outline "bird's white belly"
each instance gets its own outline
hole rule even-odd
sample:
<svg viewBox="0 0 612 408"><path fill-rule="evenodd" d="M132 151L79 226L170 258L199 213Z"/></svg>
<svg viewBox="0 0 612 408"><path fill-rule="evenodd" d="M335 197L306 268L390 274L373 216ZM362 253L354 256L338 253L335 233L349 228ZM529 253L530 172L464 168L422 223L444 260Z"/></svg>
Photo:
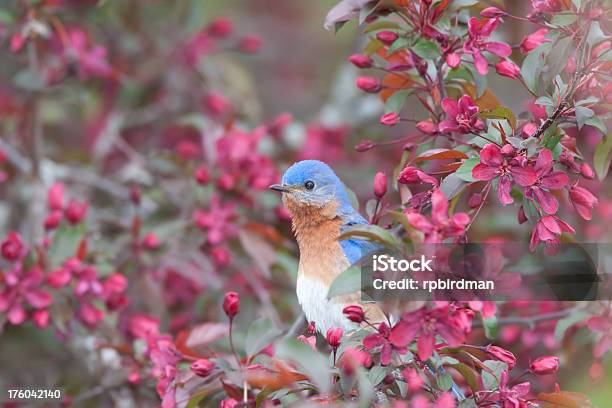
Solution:
<svg viewBox="0 0 612 408"><path fill-rule="evenodd" d="M319 279L307 277L302 274L298 274L296 289L298 300L300 304L308 322L314 322L317 331L325 335L328 329L333 328L340 327L346 332L357 328L358 325L348 320L344 315L342 311L345 305L341 303L335 302L327 299L328 287Z"/></svg>

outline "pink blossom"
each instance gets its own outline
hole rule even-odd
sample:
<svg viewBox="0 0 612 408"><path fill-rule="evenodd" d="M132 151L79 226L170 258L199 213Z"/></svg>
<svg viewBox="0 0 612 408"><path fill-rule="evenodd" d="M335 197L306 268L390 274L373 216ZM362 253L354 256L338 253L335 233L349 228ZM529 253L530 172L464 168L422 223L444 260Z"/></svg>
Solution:
<svg viewBox="0 0 612 408"><path fill-rule="evenodd" d="M381 31L376 34L376 38L384 44L388 46L390 46L399 37L397 33L390 31Z"/></svg>
<svg viewBox="0 0 612 408"><path fill-rule="evenodd" d="M457 53L452 52L454 53L450 53L445 56L445 60L448 66L452 68L455 68L459 66L461 62L461 56Z"/></svg>
<svg viewBox="0 0 612 408"><path fill-rule="evenodd" d="M406 166L400 173L398 177L398 182L402 184L410 184L425 183L430 184L436 187L440 184L437 179L427 174L419 168L411 166Z"/></svg>
<svg viewBox="0 0 612 408"><path fill-rule="evenodd" d="M383 114L380 118L380 122L382 125L389 126L393 126L400 122L399 121L400 119L398 114L394 112L389 112L391 113Z"/></svg>
<svg viewBox="0 0 612 408"><path fill-rule="evenodd" d="M256 35L248 35L240 39L239 43L238 48L241 52L251 54L259 52L262 46L262 41L260 37Z"/></svg>
<svg viewBox="0 0 612 408"><path fill-rule="evenodd" d="M219 408L235 408L239 403L237 400L230 398L220 401Z"/></svg>
<svg viewBox="0 0 612 408"><path fill-rule="evenodd" d="M417 349L419 357L423 360L427 360L433 353L435 342L435 336L438 335L448 342L450 346L455 347L461 344L465 339L466 332L469 331L469 325L467 329L462 321L464 317L464 313L460 310L455 313L451 312L449 303L429 309L425 306L413 312L403 314L401 320L391 330L389 340L395 347L405 347L412 342L415 337L417 337Z"/></svg>
<svg viewBox="0 0 612 408"><path fill-rule="evenodd" d="M47 203L49 210L54 211L59 211L63 209L64 191L64 184L59 182L54 184L48 189L47 198Z"/></svg>
<svg viewBox="0 0 612 408"><path fill-rule="evenodd" d="M386 175L382 172L377 172L374 179L374 193L377 198L380 199L386 194L387 190L387 180Z"/></svg>
<svg viewBox="0 0 612 408"><path fill-rule="evenodd" d="M202 165L197 168L194 173L194 176L199 185L203 185L207 184L210 180L210 176L207 167Z"/></svg>
<svg viewBox="0 0 612 408"><path fill-rule="evenodd" d="M309 336L309 337L302 335L298 336L296 339L303 343L308 345L313 351L316 351L316 336Z"/></svg>
<svg viewBox="0 0 612 408"><path fill-rule="evenodd" d="M351 347L343 352L338 364L343 373L348 376L352 376L357 368L360 367L370 368L373 363L371 355L368 352Z"/></svg>
<svg viewBox="0 0 612 408"><path fill-rule="evenodd" d="M522 167L519 160L515 158L509 158L503 156L500 148L494 144L487 144L480 152L480 163L473 168L472 173L473 177L478 180L489 181L499 176L498 193L499 201L504 205L513 203L513 198L509 195L512 187L511 180L517 184L525 187L533 185L537 180L538 175L534 169L529 165Z"/></svg>
<svg viewBox="0 0 612 408"><path fill-rule="evenodd" d="M479 20L473 17L468 20L468 27L469 39L464 45L464 52L472 54L474 60L474 64L479 74L484 75L488 74L488 61L480 52L487 51L506 59L512 52L511 47L507 44L500 42L491 42L486 40L498 25L499 18L496 18Z"/></svg>
<svg viewBox="0 0 612 408"><path fill-rule="evenodd" d="M365 76L361 76L356 79L355 83L358 88L366 92L371 93L378 93L381 89L381 83L379 79L374 77Z"/></svg>
<svg viewBox="0 0 612 408"><path fill-rule="evenodd" d="M51 230L57 227L61 222L63 218L63 215L62 211L53 211L47 215L44 221L44 228L47 230Z"/></svg>
<svg viewBox="0 0 612 408"><path fill-rule="evenodd" d="M392 354L394 351L401 355L406 353L408 350L407 345L399 346L391 342L389 338L391 331L388 325L384 322L379 324L378 332L367 335L363 340L363 344L366 349L371 350L380 347L380 362L384 366L391 364Z"/></svg>
<svg viewBox="0 0 612 408"><path fill-rule="evenodd" d="M213 37L222 38L226 38L232 34L233 30L233 24L229 19L221 17L217 17L210 22L207 27L208 33Z"/></svg>
<svg viewBox="0 0 612 408"><path fill-rule="evenodd" d="M225 96L220 93L216 92L208 92L203 98L202 103L205 110L207 112L213 116L218 116L226 113L231 111L232 107L230 102Z"/></svg>
<svg viewBox="0 0 612 408"><path fill-rule="evenodd" d="M156 234L155 234L151 232L145 235L142 239L141 244L144 249L151 250L155 250L159 248L160 244L160 242Z"/></svg>
<svg viewBox="0 0 612 408"><path fill-rule="evenodd" d="M202 210L196 210L193 215L194 220L199 227L207 232L207 242L211 245L215 246L236 235L238 230L234 222L238 216L235 210L236 205L233 203L223 205L217 195L211 198L210 207L208 211Z"/></svg>
<svg viewBox="0 0 612 408"><path fill-rule="evenodd" d="M465 228L470 220L469 216L465 213L461 212L448 216L448 201L442 191L436 189L431 196L432 207L431 220L421 214L414 212L404 212L410 224L416 229L425 233L425 242L432 243L437 243L442 242L445 238L461 236L465 233Z"/></svg>
<svg viewBox="0 0 612 408"><path fill-rule="evenodd" d="M468 95L463 95L458 101L450 98L445 98L442 102L442 107L448 118L439 123L439 130L444 133L458 132L463 134L472 133L476 133L484 129L484 123L477 116L479 109L475 104L472 98Z"/></svg>
<svg viewBox="0 0 612 408"><path fill-rule="evenodd" d="M508 386L509 376L507 371L502 371L498 391L493 394L492 397L494 401L501 403L501 407L507 408L514 407L526 407L526 401L523 397L528 394L530 387L530 383L526 382L520 383L509 388Z"/></svg>
<svg viewBox="0 0 612 408"><path fill-rule="evenodd" d="M6 313L6 317L11 324L18 325L24 322L27 318L26 304L32 308L38 310L45 309L52 304L53 299L51 295L43 289L44 277L42 272L39 267L34 267L24 274L20 270L8 272L4 277L4 289L0 294L0 312Z"/></svg>
<svg viewBox="0 0 612 408"><path fill-rule="evenodd" d="M373 61L369 56L362 54L354 54L349 57L349 61L354 65L359 68L371 68L373 65Z"/></svg>
<svg viewBox="0 0 612 408"><path fill-rule="evenodd" d="M489 18L502 17L507 15L508 14L504 11L496 7L487 7L480 12L480 15L483 17Z"/></svg>
<svg viewBox="0 0 612 408"><path fill-rule="evenodd" d="M533 252L541 241L545 244L545 248L548 253L555 253L557 248L560 243L558 237L561 233L566 232L573 234L575 231L569 224L557 217L552 215L545 215L537 222L533 229L530 241L530 250Z"/></svg>
<svg viewBox="0 0 612 408"><path fill-rule="evenodd" d="M591 210L598 205L599 201L590 191L582 187L578 186L572 186L569 191L569 198L572 204L578 213L583 219L587 220L591 220L592 216Z"/></svg>
<svg viewBox="0 0 612 408"><path fill-rule="evenodd" d="M78 63L79 71L79 77L84 80L92 77L111 78L113 74L113 70L107 59L107 51L106 47L96 44L92 44L87 33L83 29L77 28L72 28L68 30L69 44L65 51L67 57L74 60Z"/></svg>
<svg viewBox="0 0 612 408"><path fill-rule="evenodd" d="M538 358L531 363L529 369L533 373L539 375L545 375L554 373L558 370L559 364L559 359L555 356L544 356Z"/></svg>
<svg viewBox="0 0 612 408"><path fill-rule="evenodd" d="M437 126L430 120L425 120L417 123L416 126L417 129L426 134L433 135L437 133Z"/></svg>
<svg viewBox="0 0 612 408"><path fill-rule="evenodd" d="M24 245L20 235L16 232L10 231L0 247L0 251L3 257L9 261L15 261L24 255Z"/></svg>
<svg viewBox="0 0 612 408"><path fill-rule="evenodd" d="M496 72L500 75L515 79L520 75L520 69L515 63L508 59L504 59L495 65Z"/></svg>
<svg viewBox="0 0 612 408"><path fill-rule="evenodd" d="M332 328L328 329L326 335L326 339L328 343L333 349L337 349L340 345L343 334L344 334L342 329L338 327L334 328Z"/></svg>
<svg viewBox="0 0 612 408"><path fill-rule="evenodd" d="M516 363L516 358L513 353L503 348L497 346L491 345L485 346L485 351L490 355L496 359L500 361L505 362L508 366L508 370L512 370Z"/></svg>
<svg viewBox="0 0 612 408"><path fill-rule="evenodd" d="M65 209L65 215L68 221L73 224L77 224L81 222L85 218L87 211L88 206L87 202L74 200L71 200L68 204Z"/></svg>
<svg viewBox="0 0 612 408"><path fill-rule="evenodd" d="M558 0L531 0L531 4L533 9L538 12L545 13L550 13L558 11L561 9L561 5Z"/></svg>
<svg viewBox="0 0 612 408"><path fill-rule="evenodd" d="M547 28L542 28L526 36L522 41L520 45L520 49L522 53L528 53L542 44L551 41L551 40L545 37L548 32Z"/></svg>
<svg viewBox="0 0 612 408"><path fill-rule="evenodd" d="M557 200L550 190L561 189L569 183L569 179L567 175L560 171L553 171L553 160L551 151L547 149L542 149L539 154L534 168L537 175L537 181L526 190L526 195L529 199L536 200L547 214L554 214L557 212L559 205Z"/></svg>

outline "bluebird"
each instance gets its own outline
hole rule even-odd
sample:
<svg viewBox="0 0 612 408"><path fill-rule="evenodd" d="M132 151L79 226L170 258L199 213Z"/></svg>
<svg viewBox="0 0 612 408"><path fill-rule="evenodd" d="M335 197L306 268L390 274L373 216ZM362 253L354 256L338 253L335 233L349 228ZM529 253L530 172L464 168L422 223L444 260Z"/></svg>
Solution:
<svg viewBox="0 0 612 408"><path fill-rule="evenodd" d="M339 235L352 226L369 223L352 206L345 186L331 168L323 162L314 160L305 160L296 163L286 170L280 184L275 184L269 187L282 193L282 200L292 217L292 226L299 248L300 256L296 289L298 300L308 321L314 323L317 330L324 335L329 328L341 327L345 332L359 327L344 316L342 309L348 305L359 304L359 294L341 295L328 300L327 296L330 286L337 276L364 256L376 249L376 245L370 241L357 239L338 240ZM383 321L384 316L379 308L374 304L369 303L361 305L366 313L366 318L372 322Z"/></svg>
<svg viewBox="0 0 612 408"><path fill-rule="evenodd" d="M360 303L358 294L339 296L329 299L327 295L331 284L339 274L368 254L378 249L377 245L369 241L357 239L338 240L339 236L350 227L361 224L368 224L367 220L356 211L351 204L348 193L343 183L327 164L316 160L306 160L295 163L285 171L280 184L275 184L269 187L282 193L282 200L292 217L292 227L299 247L300 255L296 289L298 300L308 321L313 322L320 333L325 334L329 328L341 327L345 332L358 328L356 324L347 319L342 311L345 306ZM369 303L361 305L369 322L376 323L384 321L386 317L376 304ZM460 402L465 397L461 389L453 381L451 391ZM433 372L437 370L428 363L427 368ZM438 372L443 373L444 369L439 367Z"/></svg>

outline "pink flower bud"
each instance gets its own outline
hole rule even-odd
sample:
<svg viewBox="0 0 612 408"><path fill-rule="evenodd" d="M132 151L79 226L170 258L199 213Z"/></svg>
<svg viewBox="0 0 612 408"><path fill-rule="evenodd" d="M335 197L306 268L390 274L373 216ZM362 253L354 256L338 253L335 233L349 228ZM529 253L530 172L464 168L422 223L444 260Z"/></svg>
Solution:
<svg viewBox="0 0 612 408"><path fill-rule="evenodd" d="M496 359L500 361L505 362L508 366L508 370L512 370L516 363L516 357L509 351L497 346L489 345L485 347L485 351Z"/></svg>
<svg viewBox="0 0 612 408"><path fill-rule="evenodd" d="M542 44L546 42L552 41L544 36L548 33L548 29L542 28L529 35L524 38L520 45L520 49L522 53L528 53Z"/></svg>
<svg viewBox="0 0 612 408"><path fill-rule="evenodd" d="M382 31L378 33L377 32L376 38L384 44L388 46L392 44L398 38L398 34L394 32L390 31Z"/></svg>
<svg viewBox="0 0 612 408"><path fill-rule="evenodd" d="M483 17L489 18L502 17L508 15L506 12L496 7L488 7L481 11L480 15Z"/></svg>
<svg viewBox="0 0 612 408"><path fill-rule="evenodd" d="M52 211L57 210L61 210L63 207L64 184L59 182L52 185L49 189L47 194L47 198L48 208Z"/></svg>
<svg viewBox="0 0 612 408"><path fill-rule="evenodd" d="M136 185L132 185L129 190L129 194L130 200L134 205L139 205L141 201L141 192L140 187Z"/></svg>
<svg viewBox="0 0 612 408"><path fill-rule="evenodd" d="M205 166L199 166L194 173L194 176L199 185L203 185L207 184L209 182L210 178L208 170Z"/></svg>
<svg viewBox="0 0 612 408"><path fill-rule="evenodd" d="M593 170L590 165L586 163L582 163L580 167L580 171L582 176L587 179L593 179L595 175Z"/></svg>
<svg viewBox="0 0 612 408"><path fill-rule="evenodd" d="M58 211L54 211L47 215L44 221L44 227L46 230L50 230L54 229L59 225L63 218L63 214L61 211L57 210Z"/></svg>
<svg viewBox="0 0 612 408"><path fill-rule="evenodd" d="M389 112L391 113L383 114L380 118L380 122L382 125L389 126L393 126L399 123L399 116L398 114L394 112Z"/></svg>
<svg viewBox="0 0 612 408"><path fill-rule="evenodd" d="M534 134L537 130L538 129L537 125L532 122L528 122L523 126L522 131L522 137L526 139L527 138Z"/></svg>
<svg viewBox="0 0 612 408"><path fill-rule="evenodd" d="M215 264L218 268L222 268L228 266L231 261L231 254L227 249L217 246L211 249L210 254L212 257Z"/></svg>
<svg viewBox="0 0 612 408"><path fill-rule="evenodd" d="M457 53L450 53L446 55L445 60L448 66L452 68L455 68L459 66L461 62L461 56Z"/></svg>
<svg viewBox="0 0 612 408"><path fill-rule="evenodd" d="M21 237L18 233L14 232L9 232L6 239L2 243L0 247L0 251L2 255L6 260L11 261L15 261L23 255L24 246Z"/></svg>
<svg viewBox="0 0 612 408"><path fill-rule="evenodd" d="M42 309L40 310L36 310L32 315L32 320L38 328L45 328L49 326L50 320L50 315L47 309Z"/></svg>
<svg viewBox="0 0 612 408"><path fill-rule="evenodd" d="M558 369L559 363L559 359L554 356L545 356L537 359L532 362L529 368L529 371L535 374L539 375L543 375L555 373Z"/></svg>
<svg viewBox="0 0 612 408"><path fill-rule="evenodd" d="M421 121L416 124L416 128L422 132L426 134L432 135L437 133L438 130L436 124L435 124L430 120L424 120L426 121Z"/></svg>
<svg viewBox="0 0 612 408"><path fill-rule="evenodd" d="M308 345L313 351L316 351L316 336L311 336L307 337L303 335L297 336L297 340L303 343Z"/></svg>
<svg viewBox="0 0 612 408"><path fill-rule="evenodd" d="M85 217L87 212L88 205L86 202L82 202L75 200L71 200L68 204L65 210L65 215L68 220L72 224L77 224L82 221Z"/></svg>
<svg viewBox="0 0 612 408"><path fill-rule="evenodd" d="M315 334L317 330L316 329L316 325L314 321L310 321L307 327L307 333Z"/></svg>
<svg viewBox="0 0 612 408"><path fill-rule="evenodd" d="M371 68L373 65L373 61L369 56L362 54L354 54L349 57L349 61L354 65L359 68Z"/></svg>
<svg viewBox="0 0 612 408"><path fill-rule="evenodd" d="M376 144L370 140L363 140L355 146L355 150L358 152L364 152L369 150L376 146Z"/></svg>
<svg viewBox="0 0 612 408"><path fill-rule="evenodd" d="M569 191L569 197L574 207L581 217L587 220L591 220L592 216L591 210L598 205L598 199L588 190L582 187L578 186L572 186Z"/></svg>
<svg viewBox="0 0 612 408"><path fill-rule="evenodd" d="M229 398L221 401L219 405L219 408L234 408L240 403L235 399Z"/></svg>
<svg viewBox="0 0 612 408"><path fill-rule="evenodd" d="M18 52L22 49L25 44L27 36L26 38L21 32L17 32L11 37L10 44L10 51L14 53Z"/></svg>
<svg viewBox="0 0 612 408"><path fill-rule="evenodd" d="M206 377L210 375L214 369L215 365L207 359L197 359L191 366L191 370L198 376L202 377Z"/></svg>
<svg viewBox="0 0 612 408"><path fill-rule="evenodd" d="M155 234L151 232L152 233L147 233L143 238L141 242L142 247L147 250L155 250L159 248L160 244L160 242L158 238Z"/></svg>
<svg viewBox="0 0 612 408"><path fill-rule="evenodd" d="M468 204L470 208L476 208L481 205L483 199L481 194L480 193L476 193L471 195L468 201Z"/></svg>
<svg viewBox="0 0 612 408"><path fill-rule="evenodd" d="M239 312L240 306L240 298L237 292L227 292L224 297L223 304L223 309L227 316L231 319L236 316Z"/></svg>
<svg viewBox="0 0 612 408"><path fill-rule="evenodd" d="M358 367L370 368L373 364L372 357L368 352L354 348L347 348L343 353L338 363L339 367L346 376L352 376L355 372Z"/></svg>
<svg viewBox="0 0 612 408"><path fill-rule="evenodd" d="M261 49L262 43L261 38L257 36L253 35L249 35L242 38L240 42L238 47L241 52L248 53L253 54L251 53L256 53Z"/></svg>
<svg viewBox="0 0 612 408"><path fill-rule="evenodd" d="M70 270L65 268L61 268L53 271L48 274L46 278L47 283L51 286L55 288L60 288L66 286L70 282L71 278L71 274Z"/></svg>
<svg viewBox="0 0 612 408"><path fill-rule="evenodd" d="M387 179L384 173L380 172L377 172L374 179L374 193L377 198L380 199L386 194L387 190Z"/></svg>
<svg viewBox="0 0 612 408"><path fill-rule="evenodd" d="M381 90L382 86L380 81L378 78L365 76L361 76L356 79L356 86L360 89L366 92L371 93L377 93Z"/></svg>
<svg viewBox="0 0 612 408"><path fill-rule="evenodd" d="M219 17L211 21L208 25L207 30L210 35L214 37L221 38L225 38L231 35L233 30L233 26L232 22L228 19Z"/></svg>
<svg viewBox="0 0 612 408"><path fill-rule="evenodd" d="M505 144L501 149L501 151L502 155L510 157L514 156L516 152L516 150L512 145L508 144Z"/></svg>
<svg viewBox="0 0 612 408"><path fill-rule="evenodd" d="M501 61L495 65L496 70L499 75L505 76L513 79L517 78L520 74L520 69L515 63L511 61L506 59L506 60Z"/></svg>
<svg viewBox="0 0 612 408"><path fill-rule="evenodd" d="M357 305L352 305L345 307L343 310L343 314L351 321L355 323L360 323L364 321L365 319L365 314L362 307Z"/></svg>
<svg viewBox="0 0 612 408"><path fill-rule="evenodd" d="M343 334L343 330L340 328L329 328L326 334L326 339L328 343L333 349L337 349L340 345Z"/></svg>
<svg viewBox="0 0 612 408"><path fill-rule="evenodd" d="M210 92L205 95L202 102L204 109L212 115L216 116L221 115L231 110L231 105L229 101L226 97L221 94L217 92Z"/></svg>
<svg viewBox="0 0 612 408"><path fill-rule="evenodd" d="M522 206L520 206L517 216L517 220L519 224L523 224L524 223L528 220L524 211L524 207Z"/></svg>

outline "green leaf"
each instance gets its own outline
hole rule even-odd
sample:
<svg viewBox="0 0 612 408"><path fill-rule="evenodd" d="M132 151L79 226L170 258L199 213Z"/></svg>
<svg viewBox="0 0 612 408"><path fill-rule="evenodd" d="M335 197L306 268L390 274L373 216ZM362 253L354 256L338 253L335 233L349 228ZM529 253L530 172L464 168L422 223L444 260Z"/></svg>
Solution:
<svg viewBox="0 0 612 408"><path fill-rule="evenodd" d="M588 125L597 128L601 133L606 134L607 132L607 128L604 122L598 117L596 116L592 116L594 117L587 118L584 122L585 125Z"/></svg>
<svg viewBox="0 0 612 408"><path fill-rule="evenodd" d="M561 343L566 331L572 326L591 317L591 314L583 310L574 310L567 316L557 321L555 328L554 335L556 342Z"/></svg>
<svg viewBox="0 0 612 408"><path fill-rule="evenodd" d="M396 92L386 100L384 112L389 113L393 112L400 113L407 98L412 92L411 90L402 90Z"/></svg>
<svg viewBox="0 0 612 408"><path fill-rule="evenodd" d="M0 9L0 22L6 24L12 24L14 20L13 16L7 11L3 9Z"/></svg>
<svg viewBox="0 0 612 408"><path fill-rule="evenodd" d="M460 408L477 408L477 405L474 399L475 398L467 398L460 401L457 407Z"/></svg>
<svg viewBox="0 0 612 408"><path fill-rule="evenodd" d="M476 157L475 158L471 158L464 161L462 165L456 170L455 174L462 180L468 182L474 182L477 180L473 178L472 171L475 166L480 163L480 159Z"/></svg>
<svg viewBox="0 0 612 408"><path fill-rule="evenodd" d="M412 48L412 52L413 51L420 57L424 59L429 59L429 60L437 58L440 54L440 52L437 43L431 41L424 38L420 38L417 42Z"/></svg>
<svg viewBox="0 0 612 408"><path fill-rule="evenodd" d="M464 363L452 365L450 366L459 372L473 392L479 391L480 389L479 381L473 369Z"/></svg>
<svg viewBox="0 0 612 408"><path fill-rule="evenodd" d="M512 129L515 129L517 121L516 117L512 110L506 107L501 106L490 110L484 111L479 113L478 117L489 119L507 119Z"/></svg>
<svg viewBox="0 0 612 408"><path fill-rule="evenodd" d="M595 171L597 175L600 180L604 180L607 175L610 165L612 158L612 137L606 134L598 144L595 149L593 161Z"/></svg>
<svg viewBox="0 0 612 408"><path fill-rule="evenodd" d="M436 381L438 386L441 390L446 391L450 390L453 384L453 382L452 378L448 372L444 372L444 373L439 376L438 376Z"/></svg>
<svg viewBox="0 0 612 408"><path fill-rule="evenodd" d="M368 376L369 380L373 387L375 387L383 381L387 373L387 367L381 366L375 366L370 369Z"/></svg>
<svg viewBox="0 0 612 408"><path fill-rule="evenodd" d="M489 391L497 389L499 385L499 381L501 377L501 373L507 370L507 364L503 362L494 360L489 360L482 362L492 373L483 369L482 374L482 379L484 388Z"/></svg>
<svg viewBox="0 0 612 408"><path fill-rule="evenodd" d="M369 24L364 28L363 33L367 33L384 30L401 30L401 26L394 22L386 20L380 20Z"/></svg>
<svg viewBox="0 0 612 408"><path fill-rule="evenodd" d="M599 22L592 22L587 37L587 42L590 46L594 46L605 40L609 38L609 37L605 35L601 29Z"/></svg>
<svg viewBox="0 0 612 408"><path fill-rule="evenodd" d="M489 318L482 318L483 328L484 326L485 336L489 339L495 339L497 332L498 326L498 322L496 317L491 317Z"/></svg>
<svg viewBox="0 0 612 408"><path fill-rule="evenodd" d="M329 299L335 296L357 292L357 291L361 290L361 268L354 266L347 269L341 273L335 278L330 287L327 294L327 298Z"/></svg>
<svg viewBox="0 0 612 408"><path fill-rule="evenodd" d="M246 338L246 352L247 356L254 356L264 348L270 344L274 339L282 333L274 324L270 318L260 318L253 322L249 327Z"/></svg>
<svg viewBox="0 0 612 408"><path fill-rule="evenodd" d="M391 55L400 50L408 47L409 43L408 39L404 37L400 37L394 41L388 49L387 52L387 56Z"/></svg>
<svg viewBox="0 0 612 408"><path fill-rule="evenodd" d="M331 372L328 367L327 360L321 353L313 350L307 345L293 338L286 338L277 345L276 352L276 357L293 361L297 364L301 372L308 376L311 381L317 386L319 393L326 394L330 392L331 378Z"/></svg>
<svg viewBox="0 0 612 408"><path fill-rule="evenodd" d="M75 256L77 250L80 242L85 235L85 228L83 224L73 226L71 225L65 225L59 228L56 232L49 251L48 258L50 265L54 268L60 266L67 258Z"/></svg>
<svg viewBox="0 0 612 408"><path fill-rule="evenodd" d="M375 38L373 38L366 46L364 49L363 53L369 56L375 53L384 47L384 44L379 40Z"/></svg>
<svg viewBox="0 0 612 408"><path fill-rule="evenodd" d="M529 90L538 95L539 78L541 74L545 59L551 49L551 43L545 43L530 52L524 60L521 69L521 73Z"/></svg>
<svg viewBox="0 0 612 408"><path fill-rule="evenodd" d="M387 230L376 225L360 224L346 229L338 238L338 240L345 240L353 237L362 238L381 243L391 247L396 247L396 240L392 234Z"/></svg>
<svg viewBox="0 0 612 408"><path fill-rule="evenodd" d="M576 119L579 131L586 123L586 119L587 120L595 115L594 111L588 108L580 106L576 106L575 111Z"/></svg>
<svg viewBox="0 0 612 408"><path fill-rule="evenodd" d="M576 22L578 17L574 14L557 14L555 15L554 15L550 22L553 25L560 27L565 27L570 25Z"/></svg>
<svg viewBox="0 0 612 408"><path fill-rule="evenodd" d="M530 200L525 197L523 200L523 210L527 219L531 224L535 224L539 219L539 215L540 215L532 200Z"/></svg>
<svg viewBox="0 0 612 408"><path fill-rule="evenodd" d="M454 197L458 194L463 190L467 183L458 176L458 175L454 173L449 175L441 181L440 189L445 195L448 200L452 199Z"/></svg>
<svg viewBox="0 0 612 408"><path fill-rule="evenodd" d="M550 49L555 51L547 53L545 64L546 67L542 66L540 67L542 74L542 79L539 84L541 90L545 90L547 85L552 83L552 82L563 69L567 63L570 54L575 48L572 37L562 37L553 43Z"/></svg>
<svg viewBox="0 0 612 408"><path fill-rule="evenodd" d="M540 144L550 150L553 151L561 139L564 133L563 131L555 126L550 126L552 127L547 128L542 137Z"/></svg>
<svg viewBox="0 0 612 408"><path fill-rule="evenodd" d="M554 107L555 105L551 98L546 96L542 96L542 97L537 98L534 103L538 105L546 106L550 106Z"/></svg>
<svg viewBox="0 0 612 408"><path fill-rule="evenodd" d="M370 2L363 6L360 11L359 18L359 25L362 25L370 14L374 11L378 4L378 2Z"/></svg>

